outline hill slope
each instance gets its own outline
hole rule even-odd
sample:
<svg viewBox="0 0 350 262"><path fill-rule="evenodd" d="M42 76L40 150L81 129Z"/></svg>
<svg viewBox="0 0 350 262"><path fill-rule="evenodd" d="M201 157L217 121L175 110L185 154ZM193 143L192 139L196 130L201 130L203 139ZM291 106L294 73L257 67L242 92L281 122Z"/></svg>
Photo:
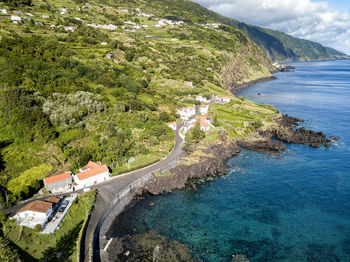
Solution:
<svg viewBox="0 0 350 262"><path fill-rule="evenodd" d="M236 20L224 17L199 5L187 0L177 0L172 2L165 0L166 6L162 13L163 16L171 15L176 15L194 22L201 23L220 23L232 26L238 28L248 35L261 49L268 57L274 61L298 61L344 59L349 59L349 57L343 53L315 42L307 40L296 38L282 32L242 23ZM157 0L148 2L147 6L159 6L161 1ZM196 13L196 17L192 15Z"/></svg>

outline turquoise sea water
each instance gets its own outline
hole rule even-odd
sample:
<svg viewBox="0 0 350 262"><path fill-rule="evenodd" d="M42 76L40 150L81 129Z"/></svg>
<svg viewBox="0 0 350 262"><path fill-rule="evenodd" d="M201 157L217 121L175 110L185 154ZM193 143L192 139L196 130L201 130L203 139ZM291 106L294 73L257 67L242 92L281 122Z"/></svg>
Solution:
<svg viewBox="0 0 350 262"><path fill-rule="evenodd" d="M271 156L243 150L237 157L228 160L229 174L201 185L196 192L188 191L180 191L156 197L150 197L140 202L123 216L112 234L132 234L154 229L171 239L177 240L188 245L196 258L205 261L230 261L231 255L243 253L252 261L313 261L317 262L350 261L350 61L334 61L332 62L319 62L297 63L295 72L277 74L277 80L257 84L241 93L245 97L260 103L272 104L284 113L307 120L303 125L309 128L339 137L339 143L330 149L316 149L299 145L288 145L287 150L279 156ZM157 203L154 208L147 207L150 201Z"/></svg>

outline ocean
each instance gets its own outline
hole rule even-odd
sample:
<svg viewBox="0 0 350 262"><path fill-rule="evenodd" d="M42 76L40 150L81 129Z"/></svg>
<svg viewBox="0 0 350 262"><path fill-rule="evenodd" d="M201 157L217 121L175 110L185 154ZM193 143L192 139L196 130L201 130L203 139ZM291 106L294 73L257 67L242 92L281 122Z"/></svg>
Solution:
<svg viewBox="0 0 350 262"><path fill-rule="evenodd" d="M322 62L307 62L291 64L296 67L295 71L275 74L278 79L256 84L238 94L246 98L262 104L272 104L283 113L306 120L302 126L339 138L338 143L329 149L324 148L316 149L301 145L288 144L286 150L279 155L272 156L244 150L238 156L227 160L228 174L208 181L198 186L196 192L184 190L158 196L151 196L139 202L124 215L112 235L141 233L153 229L172 240L176 240L187 245L195 258L204 261L230 261L233 254L245 254L250 261L278 261L299 262L350 261L350 61L326 61ZM150 200L156 203L154 208L147 207Z"/></svg>

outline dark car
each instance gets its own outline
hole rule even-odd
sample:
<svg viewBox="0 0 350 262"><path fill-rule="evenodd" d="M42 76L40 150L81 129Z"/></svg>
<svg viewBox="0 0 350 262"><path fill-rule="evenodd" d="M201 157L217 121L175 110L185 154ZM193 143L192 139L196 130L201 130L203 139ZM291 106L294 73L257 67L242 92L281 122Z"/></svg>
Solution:
<svg viewBox="0 0 350 262"><path fill-rule="evenodd" d="M68 206L69 202L68 200L64 200L60 207L59 206L58 212L61 212L59 213L64 212L65 208Z"/></svg>

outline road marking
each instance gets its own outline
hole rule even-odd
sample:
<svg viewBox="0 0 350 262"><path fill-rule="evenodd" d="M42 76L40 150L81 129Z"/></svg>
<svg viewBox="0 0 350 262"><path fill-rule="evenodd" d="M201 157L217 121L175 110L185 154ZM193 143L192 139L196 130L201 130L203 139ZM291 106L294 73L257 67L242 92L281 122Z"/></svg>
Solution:
<svg viewBox="0 0 350 262"><path fill-rule="evenodd" d="M105 253L106 252L109 246L113 239L112 237L108 242L104 249Z"/></svg>

